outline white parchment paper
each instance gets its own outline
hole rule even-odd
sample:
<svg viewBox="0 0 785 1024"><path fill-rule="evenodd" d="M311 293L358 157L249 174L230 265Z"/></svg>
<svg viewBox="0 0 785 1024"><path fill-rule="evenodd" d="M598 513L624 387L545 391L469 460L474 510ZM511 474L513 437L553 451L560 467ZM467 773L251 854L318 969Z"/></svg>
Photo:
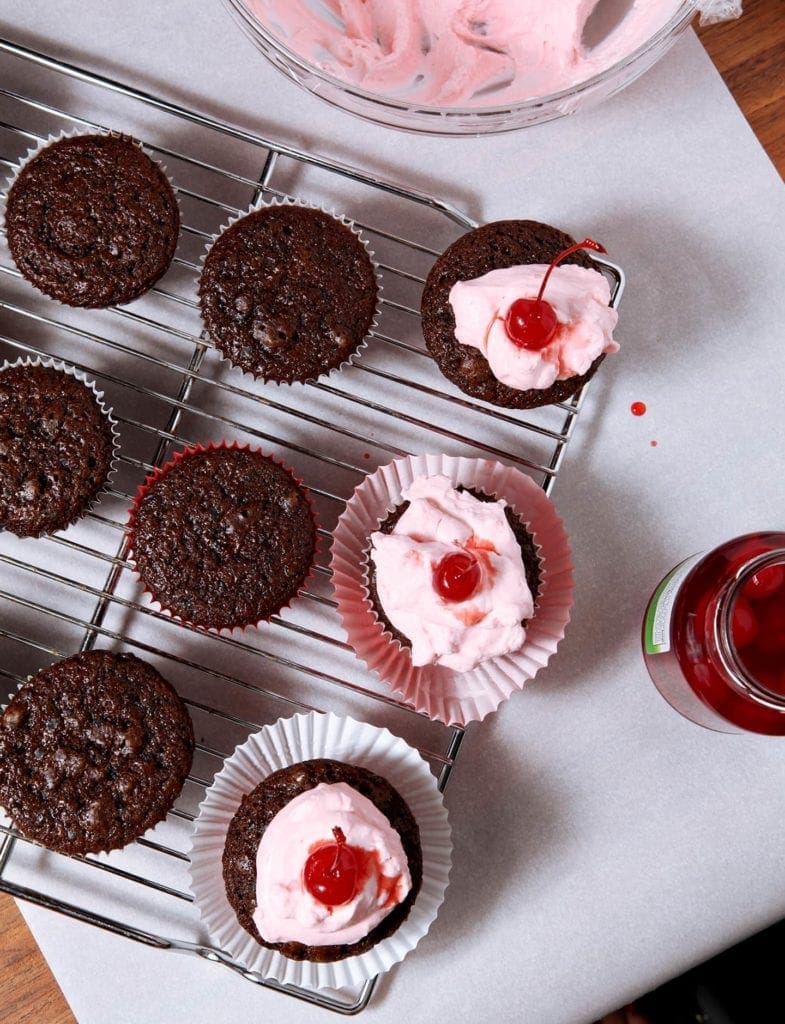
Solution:
<svg viewBox="0 0 785 1024"><path fill-rule="evenodd" d="M535 217L601 240L629 274L618 333L623 346L594 382L553 496L571 536L577 584L573 621L549 671L487 722L470 730L446 795L456 844L450 895L431 933L410 959L386 978L365 1018L368 1022L483 1020L567 1024L593 1020L603 1012L782 916L785 909L785 748L777 741L705 733L668 709L649 682L639 652L640 621L648 595L664 573L682 557L750 529L781 526L785 489L782 449L776 440L785 376L782 352L785 190L695 38L688 35L651 73L603 106L563 121L498 138L435 140L385 131L322 105L268 68L217 3L65 0L58 4L0 0L3 34L248 127L368 168L453 201L479 219ZM23 908L80 1024L250 1020L325 1021L324 1012L259 989L211 964L150 950L31 908ZM630 416L632 401L646 402L646 416Z"/></svg>

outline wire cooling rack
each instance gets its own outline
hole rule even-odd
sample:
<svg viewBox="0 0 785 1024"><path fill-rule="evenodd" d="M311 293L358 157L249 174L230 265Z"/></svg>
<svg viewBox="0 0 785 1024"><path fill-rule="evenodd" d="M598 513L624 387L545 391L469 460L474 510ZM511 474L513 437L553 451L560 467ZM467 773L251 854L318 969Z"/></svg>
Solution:
<svg viewBox="0 0 785 1024"><path fill-rule="evenodd" d="M154 664L177 688L193 716L197 745L192 773L166 822L122 851L70 859L46 851L0 820L0 890L153 947L183 951L222 963L251 981L342 1013L356 1013L369 1002L374 981L355 991L320 993L266 981L208 943L187 887L188 839L200 800L226 755L261 725L302 710L333 710L388 727L420 750L445 788L463 737L463 730L430 722L390 696L361 666L345 643L329 587L328 538L347 498L366 473L400 455L431 451L501 459L526 470L550 493L576 421L582 398L525 414L505 411L465 398L443 379L424 350L419 328L419 293L433 258L474 222L451 205L309 153L301 152L0 39L0 164L10 177L19 160L40 141L61 132L105 127L134 134L166 166L180 200L183 224L174 266L151 292L125 308L73 310L41 296L21 279L4 246L0 252L0 362L29 355L64 359L93 378L114 410L121 434L121 456L111 489L87 517L60 534L32 541L0 533L0 678L0 699L45 664L96 645L135 653ZM227 636L200 633L159 613L147 602L129 567L125 526L130 499L147 473L188 443L224 439L256 444L291 465L315 496L322 547L313 581L293 606L260 628ZM205 246L223 224L261 198L292 196L347 214L363 229L380 264L384 288L380 325L354 365L310 385L266 386L229 367L202 336L196 301L196 280ZM603 260L616 306L624 289L621 271Z"/></svg>

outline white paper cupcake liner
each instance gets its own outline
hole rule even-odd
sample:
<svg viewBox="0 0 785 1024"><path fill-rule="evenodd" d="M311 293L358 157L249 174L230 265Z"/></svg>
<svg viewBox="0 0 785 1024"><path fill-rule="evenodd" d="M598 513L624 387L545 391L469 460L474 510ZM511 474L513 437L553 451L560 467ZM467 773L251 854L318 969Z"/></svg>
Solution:
<svg viewBox="0 0 785 1024"><path fill-rule="evenodd" d="M286 984L312 989L356 987L402 960L424 938L435 919L447 888L451 863L451 833L446 811L433 774L415 749L386 730L330 713L311 713L278 720L247 739L227 760L201 803L192 839L190 875L192 892L212 943L259 976ZM291 960L258 944L239 924L226 896L222 873L222 857L228 827L244 796L275 770L312 758L329 758L364 767L384 777L403 796L419 826L423 859L423 884L406 921L391 935L361 955L327 964Z"/></svg>
<svg viewBox="0 0 785 1024"><path fill-rule="evenodd" d="M37 356L23 356L13 361L7 360L0 364L0 372L21 366L42 367L53 369L73 377L93 393L99 410L108 422L112 436L112 455L107 476L102 486L92 499L85 505L83 509L60 529L65 529L81 519L99 504L103 495L111 488L117 468L120 452L120 436L117 422L113 415L113 409L104 403L104 391L99 391L95 382L86 374L67 363L53 358Z"/></svg>
<svg viewBox="0 0 785 1024"><path fill-rule="evenodd" d="M282 387L301 387L316 380L323 380L339 372L356 361L367 346L368 340L377 330L381 313L381 304L383 288L381 272L369 243L362 232L350 218L326 207L293 197L286 196L261 199L241 212L229 218L211 238L200 258L201 268L197 282L197 295L205 262L214 244L228 229L248 215L270 207L295 206L320 212L336 220L351 231L364 247L371 262L376 280L377 292L376 308L371 323L365 336L341 363L316 377L303 380L279 381L244 369L233 362L231 358L223 353L209 336L209 332L204 328L205 335L219 358L233 369L245 376Z"/></svg>
<svg viewBox="0 0 785 1024"><path fill-rule="evenodd" d="M522 471L489 460L427 455L398 459L367 477L350 498L334 530L331 561L334 591L348 641L360 658L406 702L435 720L459 726L484 719L547 664L564 634L568 622L574 586L571 556L567 534L552 504L540 487ZM519 651L484 662L469 672L459 673L442 666L413 667L409 651L386 630L374 612L367 584L367 571L370 535L394 508L403 502L402 493L416 478L438 475L446 476L456 485L477 489L490 496L504 499L533 536L540 561L540 587L533 617L526 628L526 641Z"/></svg>
<svg viewBox="0 0 785 1024"><path fill-rule="evenodd" d="M7 175L5 187L0 197L0 228L7 245L6 214L7 198L19 174L29 162L50 146L65 139L94 136L121 137L132 140L163 173L172 190L177 205L179 225L178 230L178 239L183 220L178 191L165 165L137 138L124 132L99 126L94 128L86 127L78 127L40 139L12 166ZM114 303L107 307L82 307L74 306L44 292L32 282L28 281L31 286L52 301L69 308L110 308L114 305L125 305L129 303ZM141 297L156 285L171 267L171 262L165 271L140 295L127 301L131 302Z"/></svg>

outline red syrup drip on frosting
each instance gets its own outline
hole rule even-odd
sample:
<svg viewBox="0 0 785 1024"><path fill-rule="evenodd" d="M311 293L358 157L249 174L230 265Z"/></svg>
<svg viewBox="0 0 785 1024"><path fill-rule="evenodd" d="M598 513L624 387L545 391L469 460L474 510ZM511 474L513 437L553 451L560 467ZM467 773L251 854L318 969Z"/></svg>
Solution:
<svg viewBox="0 0 785 1024"><path fill-rule="evenodd" d="M370 877L375 876L377 880L376 901L381 908L390 909L401 901L401 875L387 876L383 874L380 859L377 851L349 845L343 832L338 826L332 830L336 841L319 844L309 856L304 867L303 875L306 888L316 900L329 907L340 906L351 901L362 888Z"/></svg>
<svg viewBox="0 0 785 1024"><path fill-rule="evenodd" d="M550 343L558 327L558 320L552 305L543 299L543 293L552 272L561 261L578 250L587 249L602 253L607 252L600 243L586 237L582 242L573 244L558 254L551 262L545 274L536 298L519 298L512 303L505 319L505 327L508 335L516 346L531 351L540 351Z"/></svg>
<svg viewBox="0 0 785 1024"><path fill-rule="evenodd" d="M475 593L481 582L481 571L479 561L472 553L465 551L456 551L443 557L434 569L433 578L433 585L435 592L447 602L456 603L466 601Z"/></svg>

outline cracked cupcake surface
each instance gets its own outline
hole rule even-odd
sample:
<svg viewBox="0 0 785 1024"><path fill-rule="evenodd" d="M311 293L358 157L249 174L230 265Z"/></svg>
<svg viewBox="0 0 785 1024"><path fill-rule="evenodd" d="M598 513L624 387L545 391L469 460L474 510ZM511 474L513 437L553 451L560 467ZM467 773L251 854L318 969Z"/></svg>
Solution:
<svg viewBox="0 0 785 1024"><path fill-rule="evenodd" d="M187 710L171 685L150 665L132 655L91 650L59 662L42 670L18 691L0 718L0 803L23 834L61 853L80 854L120 849L165 817L179 794L191 765L194 743L193 729Z"/></svg>
<svg viewBox="0 0 785 1024"><path fill-rule="evenodd" d="M344 363L363 342L371 327L376 308L377 288L375 269L363 243L351 229L335 217L316 209L289 204L265 207L241 217L222 232L208 251L199 284L200 306L205 327L214 346L237 367L261 379L287 383L315 379Z"/></svg>
<svg viewBox="0 0 785 1024"><path fill-rule="evenodd" d="M67 136L46 146L25 163L17 175L7 197L5 224L9 248L18 269L34 286L51 297L71 306L101 307L128 302L146 292L168 270L177 246L180 218L175 194L164 172L133 139L121 135L98 135Z"/></svg>
<svg viewBox="0 0 785 1024"><path fill-rule="evenodd" d="M40 365L22 364L0 370L0 527L22 537L38 537L64 528L84 514L106 482L110 472L114 445L111 424L90 387L63 370Z"/></svg>
<svg viewBox="0 0 785 1024"><path fill-rule="evenodd" d="M187 449L144 486L132 513L131 542L136 568L150 594L174 615L203 628L227 628L254 624L278 612L294 597L311 567L315 549L315 527L308 497L289 472L261 451L222 447L209 449Z"/></svg>

